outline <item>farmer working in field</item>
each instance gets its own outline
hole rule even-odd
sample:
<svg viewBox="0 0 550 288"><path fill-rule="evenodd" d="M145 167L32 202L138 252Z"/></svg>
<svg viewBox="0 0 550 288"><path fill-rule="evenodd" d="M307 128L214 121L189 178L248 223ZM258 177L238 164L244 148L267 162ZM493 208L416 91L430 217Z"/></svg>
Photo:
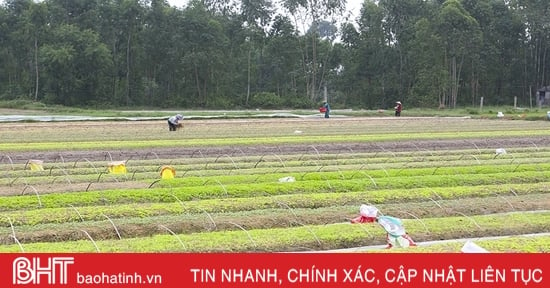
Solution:
<svg viewBox="0 0 550 288"><path fill-rule="evenodd" d="M396 104L395 108L394 106L395 112L395 116L399 117L401 113L402 110L402 106L403 107L401 102L399 101L397 101Z"/></svg>
<svg viewBox="0 0 550 288"><path fill-rule="evenodd" d="M329 106L328 102L324 101L323 104L323 106L321 108L323 112L321 113L324 113L324 118L329 118L330 112L330 104Z"/></svg>
<svg viewBox="0 0 550 288"><path fill-rule="evenodd" d="M177 114L168 118L168 121L169 131L175 131L179 128L183 127L183 124L179 122L179 121L183 120L183 116L181 114Z"/></svg>

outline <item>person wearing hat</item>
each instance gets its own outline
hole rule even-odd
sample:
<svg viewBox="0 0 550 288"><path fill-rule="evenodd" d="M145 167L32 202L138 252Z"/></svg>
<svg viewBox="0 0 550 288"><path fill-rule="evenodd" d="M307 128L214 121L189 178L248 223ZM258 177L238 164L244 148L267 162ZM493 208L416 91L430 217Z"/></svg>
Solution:
<svg viewBox="0 0 550 288"><path fill-rule="evenodd" d="M168 118L168 121L169 131L175 131L178 129L176 128L182 127L182 123L179 123L179 121L183 120L183 116L181 114L177 114Z"/></svg>
<svg viewBox="0 0 550 288"><path fill-rule="evenodd" d="M324 118L329 118L330 112L330 106L327 101L324 101L322 107L321 106L323 113L324 111Z"/></svg>
<svg viewBox="0 0 550 288"><path fill-rule="evenodd" d="M395 116L398 117L399 117L402 110L402 103L400 101L396 101L396 106L394 107L395 111Z"/></svg>

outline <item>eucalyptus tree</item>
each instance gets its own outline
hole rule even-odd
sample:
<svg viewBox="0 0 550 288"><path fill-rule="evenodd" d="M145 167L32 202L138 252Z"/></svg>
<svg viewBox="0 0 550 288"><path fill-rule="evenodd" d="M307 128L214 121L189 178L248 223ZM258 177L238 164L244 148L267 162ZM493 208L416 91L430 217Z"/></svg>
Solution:
<svg viewBox="0 0 550 288"><path fill-rule="evenodd" d="M239 0L190 0L193 2L200 2L200 4L204 6L206 10L210 11L211 13L225 16L233 14L237 9ZM196 5L196 3L194 4L190 4L190 6Z"/></svg>
<svg viewBox="0 0 550 288"><path fill-rule="evenodd" d="M68 24L75 25L84 29L96 30L97 24L99 23L98 18L97 1L79 0L73 0L69 1L65 0L46 0L44 1L49 7L51 24Z"/></svg>
<svg viewBox="0 0 550 288"><path fill-rule="evenodd" d="M388 44L391 48L391 57L387 63L396 69L392 74L398 76L385 85L391 89L385 89L396 95L398 99L392 100L404 100L409 102L410 90L414 85L415 73L417 72L413 68L416 60L416 56L410 53L415 33L415 25L419 19L431 18L431 10L428 3L423 0L381 0L376 2L383 12L384 18L381 24Z"/></svg>
<svg viewBox="0 0 550 288"><path fill-rule="evenodd" d="M34 95L33 100L38 102L40 83L40 71L38 63L38 56L39 46L46 36L45 28L48 20L46 4L40 3L32 3L25 12L25 32L32 42L32 49L33 53L32 61L28 61L33 64L31 64L34 76L34 89L33 93Z"/></svg>
<svg viewBox="0 0 550 288"><path fill-rule="evenodd" d="M423 34L417 34L417 22L424 21L426 29L438 26L433 22L435 8L429 1L413 0L383 0L379 1L370 0L364 1L356 26L348 24L343 27L343 42L346 48L344 59L345 63L340 81L341 84L346 83L349 96L348 100L350 104L373 108L385 108L392 107L395 101L400 100L415 105L434 102L430 95L425 95L427 87L434 83L426 83L431 79L426 75L434 74L429 57L429 52L418 48L424 44L418 37L430 37L434 30L427 31ZM424 81L419 87L418 80ZM426 53L419 57L418 53Z"/></svg>
<svg viewBox="0 0 550 288"><path fill-rule="evenodd" d="M490 104L511 104L513 96L523 96L524 104L529 104L529 92L524 65L524 52L522 48L527 39L525 35L525 25L519 15L512 10L504 1L494 0L477 1L473 0L463 0L462 5L479 24L482 35L482 48L478 54L470 53L469 61L470 65L465 65L464 77L468 81L463 85L470 88L465 94L470 94L473 106L478 100L478 96L483 96Z"/></svg>
<svg viewBox="0 0 550 288"><path fill-rule="evenodd" d="M501 1L490 1L491 8L494 16L490 26L490 32L484 32L484 42L491 42L496 48L498 58L503 67L498 73L503 75L501 85L496 86L502 91L509 91L506 96L510 99L515 96L519 96L520 100L523 99L523 104L530 104L530 91L529 86L533 84L529 82L532 71L525 69L525 48L524 43L527 43L526 27L520 16L516 13L506 4ZM512 103L512 101L508 101L506 104ZM495 95L502 95L501 92ZM490 94L485 91L485 95Z"/></svg>
<svg viewBox="0 0 550 288"><path fill-rule="evenodd" d="M301 51L299 47L299 36L290 19L284 15L276 15L268 32L266 48L266 52L264 56L265 61L263 63L261 72L264 78L270 79L269 85L266 89L281 96L290 106L303 106L302 102L298 96L302 86L302 77L300 77L301 64Z"/></svg>
<svg viewBox="0 0 550 288"><path fill-rule="evenodd" d="M94 1L78 0L74 1L54 0L45 0L49 15L47 29L52 35L42 51L46 51L50 54L41 57L42 64L51 66L45 67L48 76L55 79L48 79L47 101L60 101L64 103L77 103L73 105L81 105L88 103L95 105L121 105L129 103L131 97L129 88L135 86L130 83L129 74L129 48L126 47L132 34L128 30L134 27L125 20L133 21L141 19L137 13L140 6L139 2L134 0L102 0ZM70 63L62 64L63 52L70 56L64 61L73 61L73 65L78 66L79 72L66 76L81 80L66 83L73 83L80 95L69 95L67 100L60 96L66 90L70 92L70 88L60 89L59 84L54 82L61 76L53 74L52 67L62 67ZM92 61L83 65L75 64L85 60L90 61L90 57L98 57L97 61ZM57 62L52 60L53 55L61 56ZM122 85L123 89L116 89ZM85 67L91 69L85 71ZM64 71L59 73L64 75ZM84 83L83 79L87 79Z"/></svg>
<svg viewBox="0 0 550 288"><path fill-rule="evenodd" d="M445 102L444 98L447 92L449 78L445 60L445 53L444 44L441 38L436 31L437 27L428 18L423 18L416 22L415 29L414 40L411 46L410 53L415 56L414 67L415 73L414 84L411 91L411 96L408 102L410 106L425 107L438 107L442 108Z"/></svg>
<svg viewBox="0 0 550 288"><path fill-rule="evenodd" d="M35 47L34 37L33 36L28 12L30 7L34 4L32 0L6 0L4 4L3 14L5 21L1 22L1 28L4 32L1 37L3 42L2 51L5 56L2 59L1 73L6 82L2 83L6 90L3 97L9 99L13 99L17 97L29 97L33 96L34 71L36 67L28 64L33 62Z"/></svg>
<svg viewBox="0 0 550 288"><path fill-rule="evenodd" d="M112 70L109 74L110 78L108 82L109 83L110 95L108 103L119 106L134 104L139 105L145 104L139 99L143 98L142 93L143 89L141 68L138 64L141 62L141 58L143 47L140 34L144 26L145 9L136 0L98 0L97 12L99 21L96 25L101 41L109 48L112 64Z"/></svg>
<svg viewBox="0 0 550 288"><path fill-rule="evenodd" d="M337 42L338 34L338 28L331 22L322 19L317 25L311 27L306 36L312 33L317 33L318 37L312 39L315 44L310 46L311 50L307 53L311 55L317 54L318 64L314 66L316 71L317 79L317 86L314 90L319 91L324 87L324 94L322 98L328 101L328 89L333 90L332 84L337 71L341 65L339 56L337 52L339 50L334 47L339 47ZM313 31L312 29L317 29L317 31ZM315 51L312 50L315 46ZM334 97L331 101L335 100Z"/></svg>
<svg viewBox="0 0 550 288"><path fill-rule="evenodd" d="M511 9L521 17L523 23L525 23L525 42L524 51L525 62L524 71L526 71L526 81L536 89L550 85L550 19L549 15L550 9L550 2L541 0L509 0Z"/></svg>
<svg viewBox="0 0 550 288"><path fill-rule="evenodd" d="M452 108L456 107L459 94L459 89L461 85L462 73L462 69L466 58L479 53L481 38L481 34L479 24L464 8L458 0L448 0L442 6L437 17L439 34L445 45L446 60L449 73L449 88L448 97L443 98L442 104Z"/></svg>
<svg viewBox="0 0 550 288"><path fill-rule="evenodd" d="M274 12L274 7L271 0L241 0L241 9L244 27L243 28L248 32L247 39L248 46L247 61L247 88L245 105L248 105L251 89L251 62L252 52L254 51L254 47L258 47L257 51L262 55L263 44L268 26L272 19L272 16Z"/></svg>
<svg viewBox="0 0 550 288"><path fill-rule="evenodd" d="M311 26L309 36L311 47L311 55L308 54L307 40L303 45L303 63L304 79L306 79L306 93L312 101L317 98L316 94L322 84L317 81L317 74L319 69L317 56L317 42L319 37L318 28L319 23L327 18L334 17L342 15L345 9L346 0L281 0L282 5L296 20L301 18Z"/></svg>
<svg viewBox="0 0 550 288"><path fill-rule="evenodd" d="M359 105L363 107L384 107L389 99L386 99L391 95L399 92L397 88L398 78L391 60L396 58L393 50L391 40L387 34L384 25L384 20L386 15L383 9L373 1L365 1L360 14L357 31L353 26L347 25L343 35L344 43L348 50L344 59L344 69L341 76L345 79L349 79L346 83L351 86L348 100L348 104L353 105Z"/></svg>
<svg viewBox="0 0 550 288"><path fill-rule="evenodd" d="M39 56L40 64L43 68L44 76L45 101L49 103L60 104L68 106L83 106L100 104L106 101L109 90L106 85L111 68L112 63L109 49L100 41L97 33L88 29L83 30L73 24L62 24L52 28L51 37L48 42L40 47Z"/></svg>
<svg viewBox="0 0 550 288"><path fill-rule="evenodd" d="M9 84L8 70L9 60L10 62L9 55L9 51L8 47L9 41L8 42L9 28L6 24L8 19L6 11L3 7L0 10L0 27L0 84L0 99L6 98L7 88L5 88L9 85L1 85L8 82Z"/></svg>
<svg viewBox="0 0 550 288"><path fill-rule="evenodd" d="M215 108L241 107L246 104L247 91L254 91L254 89L260 89L261 79L258 71L262 61L263 42L265 37L262 29L254 29L248 26L240 10L229 11L225 9L225 15L212 11L210 11L214 20L220 25L221 29L218 39L219 49L210 51L210 53L217 53L220 60L212 69L216 76L213 80L213 84L208 103L208 107Z"/></svg>
<svg viewBox="0 0 550 288"><path fill-rule="evenodd" d="M185 40L184 54L181 59L180 64L184 65L185 72L193 79L195 88L194 96L192 94L192 104L204 107L209 105L209 96L210 90L214 93L223 94L223 91L216 91L217 80L224 76L223 72L225 57L227 51L228 39L224 32L224 28L221 22L210 12L206 8L200 1L193 1L184 9L183 21L182 25L187 28L182 33L181 37Z"/></svg>
<svg viewBox="0 0 550 288"><path fill-rule="evenodd" d="M343 96L341 100L343 104L347 106L351 103L357 103L360 95L356 87L358 82L356 79L355 74L357 70L358 63L358 59L356 56L361 40L361 35L352 22L344 22L341 27L341 43L342 51L341 55L342 59L339 75L336 80L336 85Z"/></svg>
<svg viewBox="0 0 550 288"><path fill-rule="evenodd" d="M144 92L144 97L143 101L148 105L155 105L172 106L177 104L181 100L177 98L176 83L179 79L175 79L176 72L178 63L173 60L181 55L178 50L180 42L176 40L176 36L179 32L178 28L180 16L176 9L169 6L166 0L152 0L151 5L145 8L143 28L139 32L139 36L138 43L143 50L138 56L140 60L139 70Z"/></svg>

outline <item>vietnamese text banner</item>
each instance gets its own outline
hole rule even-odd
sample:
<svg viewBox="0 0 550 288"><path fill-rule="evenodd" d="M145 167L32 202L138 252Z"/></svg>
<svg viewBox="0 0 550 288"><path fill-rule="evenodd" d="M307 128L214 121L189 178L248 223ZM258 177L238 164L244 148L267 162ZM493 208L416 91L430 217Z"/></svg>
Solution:
<svg viewBox="0 0 550 288"><path fill-rule="evenodd" d="M218 287L423 287L550 287L550 254L533 253L260 253L6 253L0 255L0 287Z"/></svg>

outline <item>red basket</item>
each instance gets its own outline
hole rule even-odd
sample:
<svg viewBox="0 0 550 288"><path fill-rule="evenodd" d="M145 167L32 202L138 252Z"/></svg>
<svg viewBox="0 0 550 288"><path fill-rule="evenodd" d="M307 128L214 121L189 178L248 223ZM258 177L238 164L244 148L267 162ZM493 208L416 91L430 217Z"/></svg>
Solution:
<svg viewBox="0 0 550 288"><path fill-rule="evenodd" d="M320 107L319 109L320 113L324 113L328 110L324 107Z"/></svg>

